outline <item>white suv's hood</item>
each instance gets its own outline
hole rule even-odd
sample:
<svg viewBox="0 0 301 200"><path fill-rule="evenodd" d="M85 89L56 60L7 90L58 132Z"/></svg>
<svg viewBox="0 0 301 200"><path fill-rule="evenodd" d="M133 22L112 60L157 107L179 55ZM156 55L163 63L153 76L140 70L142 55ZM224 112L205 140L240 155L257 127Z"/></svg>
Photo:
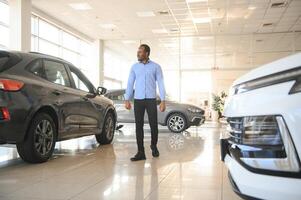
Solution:
<svg viewBox="0 0 301 200"><path fill-rule="evenodd" d="M301 53L297 53L297 54L292 55L275 61L250 71L250 72L244 75L235 81L234 81L233 85L235 85L258 78L272 74L283 71L293 68L301 66Z"/></svg>

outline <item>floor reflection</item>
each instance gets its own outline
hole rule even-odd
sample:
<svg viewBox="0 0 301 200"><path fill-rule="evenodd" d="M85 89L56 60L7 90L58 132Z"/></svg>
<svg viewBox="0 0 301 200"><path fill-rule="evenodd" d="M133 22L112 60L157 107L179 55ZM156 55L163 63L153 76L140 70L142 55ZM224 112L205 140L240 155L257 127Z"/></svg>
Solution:
<svg viewBox="0 0 301 200"><path fill-rule="evenodd" d="M145 145L147 160L133 163L128 159L137 152L133 124L128 124L115 133L114 144L100 146L92 136L57 143L53 158L46 163L34 165L24 163L19 157L14 146L10 145L0 145L0 199L90 199L132 199L138 200L145 199L201 199L239 199L232 191L227 179L225 166L219 161L219 146L218 142L220 127L212 123L208 123L201 127L194 127L181 134L170 133L165 127L160 127L159 142L160 158L152 158L149 146L151 138L149 127L145 125Z"/></svg>

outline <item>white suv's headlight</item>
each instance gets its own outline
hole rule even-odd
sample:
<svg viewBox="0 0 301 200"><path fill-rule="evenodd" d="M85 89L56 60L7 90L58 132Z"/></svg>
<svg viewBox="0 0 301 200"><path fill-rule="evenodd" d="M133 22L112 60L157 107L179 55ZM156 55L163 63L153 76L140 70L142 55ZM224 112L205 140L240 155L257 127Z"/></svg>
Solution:
<svg viewBox="0 0 301 200"><path fill-rule="evenodd" d="M227 130L230 136L229 140L231 144L232 151L237 159L246 165L252 168L284 172L300 172L300 165L295 148L286 125L282 117L280 116L251 116L247 117L228 118L228 125Z"/></svg>
<svg viewBox="0 0 301 200"><path fill-rule="evenodd" d="M293 94L299 92L301 92L301 68L299 67L300 68L296 68L280 72L262 77L249 81L233 86L231 90L233 95L246 92L252 90L269 86L273 85L290 81L295 81L295 83L289 92L289 94Z"/></svg>

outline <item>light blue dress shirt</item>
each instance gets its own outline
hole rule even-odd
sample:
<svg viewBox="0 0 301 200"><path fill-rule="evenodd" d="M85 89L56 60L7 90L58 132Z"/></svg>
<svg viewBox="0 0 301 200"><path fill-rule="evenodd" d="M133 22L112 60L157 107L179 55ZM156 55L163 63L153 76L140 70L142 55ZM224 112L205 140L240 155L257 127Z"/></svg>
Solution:
<svg viewBox="0 0 301 200"><path fill-rule="evenodd" d="M156 98L156 82L157 82L159 90L160 98L161 100L165 100L165 95L166 95L163 76L162 70L159 64L156 63L150 60L147 60L149 61L145 64L141 62L135 63L131 68L126 91L124 97L125 95L125 100L131 100L133 96L134 86L135 86L134 100L135 99L139 99Z"/></svg>

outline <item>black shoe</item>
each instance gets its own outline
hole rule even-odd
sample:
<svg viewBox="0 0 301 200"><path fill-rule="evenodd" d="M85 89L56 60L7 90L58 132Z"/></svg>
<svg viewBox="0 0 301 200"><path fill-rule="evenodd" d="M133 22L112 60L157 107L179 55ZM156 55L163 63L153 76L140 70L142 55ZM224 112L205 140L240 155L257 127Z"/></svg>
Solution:
<svg viewBox="0 0 301 200"><path fill-rule="evenodd" d="M157 147L156 146L152 146L152 144L150 147L152 151L152 156L155 157L159 157L160 154Z"/></svg>
<svg viewBox="0 0 301 200"><path fill-rule="evenodd" d="M135 156L130 159L132 161L146 160L145 153L143 152L138 152Z"/></svg>

